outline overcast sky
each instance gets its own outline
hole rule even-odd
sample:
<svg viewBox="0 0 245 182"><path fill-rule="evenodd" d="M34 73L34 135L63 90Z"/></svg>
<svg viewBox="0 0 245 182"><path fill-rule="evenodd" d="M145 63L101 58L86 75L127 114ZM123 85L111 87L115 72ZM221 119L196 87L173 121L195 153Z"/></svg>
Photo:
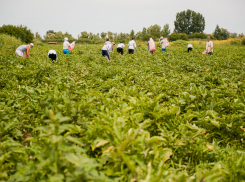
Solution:
<svg viewBox="0 0 245 182"><path fill-rule="evenodd" d="M142 31L143 27L148 27L151 25L157 24L163 27L164 24L168 23L172 32L174 28L174 22L176 13L185 10L190 9L194 11L199 12L205 17L206 25L204 33L212 33L214 30L217 24L222 28L226 28L229 32L245 33L245 25L244 21L245 13L245 0L120 0L62 0L0 0L0 27L4 24L21 25L26 25L33 33L38 32L43 36L47 30L62 31L71 33L76 39L79 33L83 31L96 33L107 32L107 31L128 33L133 29L135 32Z"/></svg>

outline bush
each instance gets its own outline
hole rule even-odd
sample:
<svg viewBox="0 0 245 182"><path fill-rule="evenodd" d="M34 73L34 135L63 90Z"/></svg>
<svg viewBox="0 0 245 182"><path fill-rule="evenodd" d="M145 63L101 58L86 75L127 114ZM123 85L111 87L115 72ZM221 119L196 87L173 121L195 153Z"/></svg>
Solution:
<svg viewBox="0 0 245 182"><path fill-rule="evenodd" d="M242 38L241 43L243 45L245 45L245 38Z"/></svg>
<svg viewBox="0 0 245 182"><path fill-rule="evenodd" d="M28 43L29 43L33 42L34 36L34 34L30 32L32 31L25 26L20 26L6 25L2 25L4 26L0 27L0 33L8 34L9 35L17 37L15 38L20 38L23 42Z"/></svg>
<svg viewBox="0 0 245 182"><path fill-rule="evenodd" d="M187 38L192 39L196 38L199 39L206 39L207 37L207 35L203 33L193 33L187 36L189 37Z"/></svg>
<svg viewBox="0 0 245 182"><path fill-rule="evenodd" d="M183 33L179 33L173 32L175 33L170 34L168 38L170 42L171 41L182 40L186 40L187 42L188 38L187 34Z"/></svg>
<svg viewBox="0 0 245 182"><path fill-rule="evenodd" d="M143 41L147 41L152 37L148 34L145 34L142 39Z"/></svg>
<svg viewBox="0 0 245 182"><path fill-rule="evenodd" d="M232 45L241 45L241 41L242 43L241 39L232 39L230 43Z"/></svg>
<svg viewBox="0 0 245 182"><path fill-rule="evenodd" d="M178 41L174 41L171 45L172 46L185 47L188 45L188 42L187 42L183 40L176 40Z"/></svg>
<svg viewBox="0 0 245 182"><path fill-rule="evenodd" d="M50 42L61 42L59 43L64 42L64 39L46 39L41 41L45 43ZM77 39L69 39L68 41L70 42L77 41Z"/></svg>
<svg viewBox="0 0 245 182"><path fill-rule="evenodd" d="M8 35L4 34L0 34L0 50L3 51L1 50L6 50L6 51L10 49L13 50L14 50L19 46L22 44L21 40L15 37Z"/></svg>

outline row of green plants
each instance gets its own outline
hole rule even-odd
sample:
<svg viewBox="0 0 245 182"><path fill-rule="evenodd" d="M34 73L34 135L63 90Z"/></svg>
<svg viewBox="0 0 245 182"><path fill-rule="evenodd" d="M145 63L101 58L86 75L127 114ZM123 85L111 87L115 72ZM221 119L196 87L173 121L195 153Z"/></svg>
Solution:
<svg viewBox="0 0 245 182"><path fill-rule="evenodd" d="M170 45L165 53L161 53L161 47L157 47L155 55L149 55L147 46L138 43L138 49L134 55L119 55L115 51L111 53L111 63L101 56L101 45L86 45L76 46L69 56L62 54L62 45L51 45L35 46L30 53L30 58L24 59L15 57L13 49L4 52L5 44L0 52L0 180L11 182L36 181L58 182L62 181L73 182L81 181L156 182L167 182L171 181L180 182L196 182L245 181L245 156L244 147L245 125L244 115L245 103L245 80L244 66L245 46L216 46L213 56L202 56L203 46L196 44L192 52L187 54L185 41L178 41ZM51 49L55 49L59 57L58 62L53 62L47 59L47 52Z"/></svg>

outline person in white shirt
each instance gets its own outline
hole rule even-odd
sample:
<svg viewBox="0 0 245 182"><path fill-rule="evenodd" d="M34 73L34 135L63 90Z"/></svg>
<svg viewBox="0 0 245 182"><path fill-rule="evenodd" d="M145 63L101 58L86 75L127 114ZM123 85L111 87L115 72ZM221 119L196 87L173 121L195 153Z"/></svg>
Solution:
<svg viewBox="0 0 245 182"><path fill-rule="evenodd" d="M163 37L160 37L159 43L162 45L162 52L165 52L166 50L166 45L165 47L166 43Z"/></svg>
<svg viewBox="0 0 245 182"><path fill-rule="evenodd" d="M121 42L120 42L117 47L117 52L121 54L122 56L123 54L123 52L125 48L125 45Z"/></svg>
<svg viewBox="0 0 245 182"><path fill-rule="evenodd" d="M188 54L190 50L191 52L193 48L192 44L188 44L187 49Z"/></svg>
<svg viewBox="0 0 245 182"><path fill-rule="evenodd" d="M114 45L113 43L109 42L109 40L108 38L106 42L105 42L103 47L102 48L102 56L105 57L110 61L110 52L111 52Z"/></svg>
<svg viewBox="0 0 245 182"><path fill-rule="evenodd" d="M213 42L209 39L211 39L209 35L207 38L208 43L207 41L206 46L206 50L207 54L212 55L213 51Z"/></svg>
<svg viewBox="0 0 245 182"><path fill-rule="evenodd" d="M50 50L48 53L48 58L49 58L53 61L57 61L58 57L56 51L54 50Z"/></svg>
<svg viewBox="0 0 245 182"><path fill-rule="evenodd" d="M136 38L132 38L132 39L128 44L128 54L134 54L134 48L137 50L135 39Z"/></svg>
<svg viewBox="0 0 245 182"><path fill-rule="evenodd" d="M31 43L28 45L22 45L17 48L15 52L17 57L20 57L18 56L23 57L29 57L29 53L30 49L34 47L34 45L35 44Z"/></svg>
<svg viewBox="0 0 245 182"><path fill-rule="evenodd" d="M63 53L69 55L69 49L68 49L70 45L69 41L68 43L68 38L66 37L64 38L63 49Z"/></svg>

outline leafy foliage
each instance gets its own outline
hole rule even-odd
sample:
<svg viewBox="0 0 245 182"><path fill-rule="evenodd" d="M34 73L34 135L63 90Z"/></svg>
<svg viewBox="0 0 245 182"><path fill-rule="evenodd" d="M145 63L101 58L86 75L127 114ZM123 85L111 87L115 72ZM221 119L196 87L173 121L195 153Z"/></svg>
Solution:
<svg viewBox="0 0 245 182"><path fill-rule="evenodd" d="M213 34L214 34L214 37L218 40L228 40L226 39L230 38L230 33L227 29L221 28L220 29L218 25L217 25Z"/></svg>
<svg viewBox="0 0 245 182"><path fill-rule="evenodd" d="M199 13L194 12L196 11L192 11L188 9L187 11L183 11L176 14L176 21L174 21L174 23L175 27L174 32L180 33L184 33L188 35L192 33L201 33L204 31L205 27L205 18Z"/></svg>
<svg viewBox="0 0 245 182"><path fill-rule="evenodd" d="M244 142L245 128L244 115L245 99L244 65L245 47L241 46L229 46L216 46L213 56L202 57L201 53L205 47L196 45L190 54L186 53L185 41L175 41L163 55L159 47L155 55L149 55L147 47L138 43L138 51L133 55L120 55L114 52L110 55L113 61L109 62L101 56L101 45L76 45L75 49L67 56L62 54L62 44L55 45L35 46L30 53L31 57L27 59L17 59L13 52L0 52L0 126L0 180L13 182L24 181L47 181L51 182L60 181L138 181L145 182L190 181L243 181L245 176L245 161ZM54 48L60 57L56 63L46 60L47 51Z"/></svg>
<svg viewBox="0 0 245 182"><path fill-rule="evenodd" d="M169 38L169 41L184 40L186 40L187 42L188 38L187 34L183 33L179 33L173 32L174 33L170 34L168 38Z"/></svg>
<svg viewBox="0 0 245 182"><path fill-rule="evenodd" d="M53 39L60 40L60 39L64 39L66 37L69 39L74 39L71 34L70 34L67 32L64 33L64 35L61 31L57 32L53 32L52 30L47 31L47 34L44 36L45 40L49 40L49 41Z"/></svg>
<svg viewBox="0 0 245 182"><path fill-rule="evenodd" d="M20 26L6 25L2 25L4 26L0 27L0 33L8 34L9 35L17 37L15 38L20 38L22 42L29 43L33 42L34 38L34 34L32 33L30 29L29 29L25 26Z"/></svg>

